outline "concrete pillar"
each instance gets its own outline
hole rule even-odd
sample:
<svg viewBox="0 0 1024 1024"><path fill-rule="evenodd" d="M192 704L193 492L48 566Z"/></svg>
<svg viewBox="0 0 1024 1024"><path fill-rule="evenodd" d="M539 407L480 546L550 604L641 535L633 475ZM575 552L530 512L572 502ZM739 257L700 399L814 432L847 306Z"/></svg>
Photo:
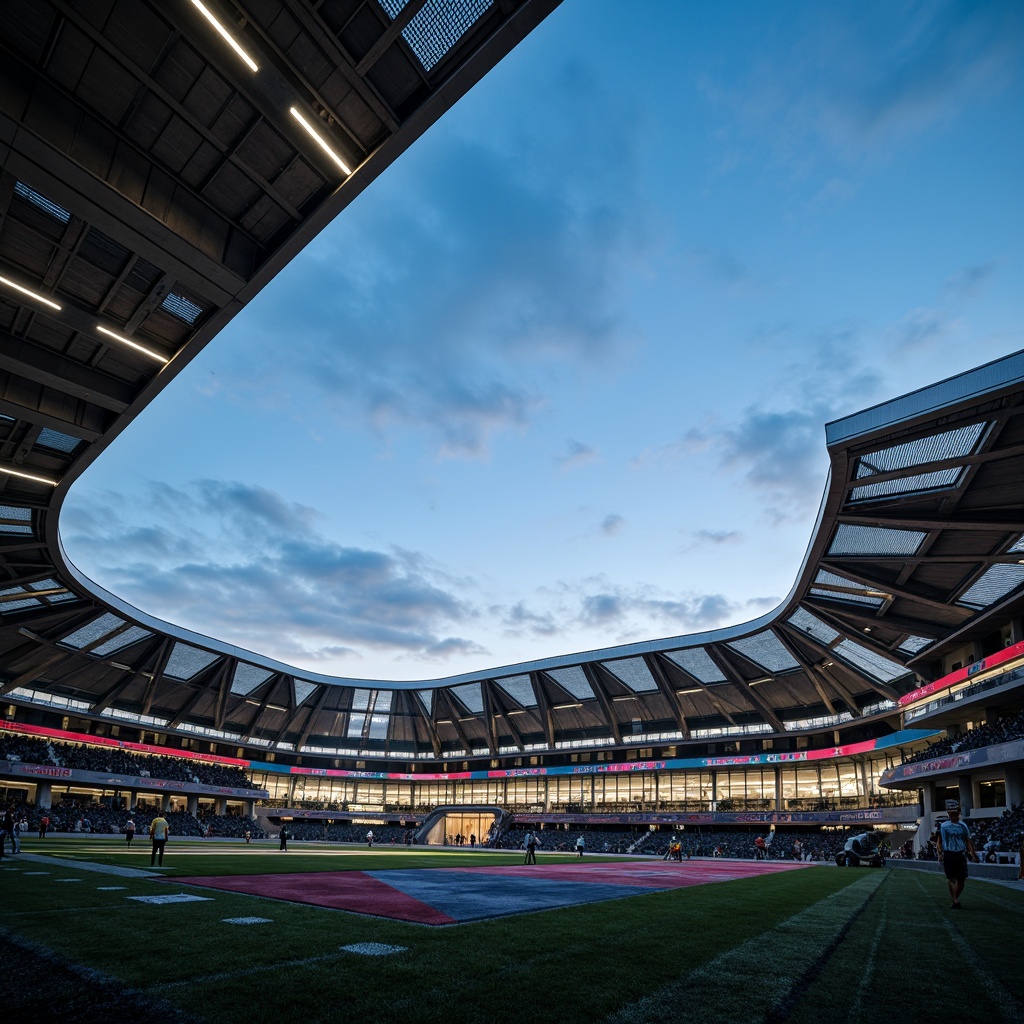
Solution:
<svg viewBox="0 0 1024 1024"><path fill-rule="evenodd" d="M783 811L782 769L776 766L775 771L775 811Z"/></svg>
<svg viewBox="0 0 1024 1024"><path fill-rule="evenodd" d="M129 796L129 810L133 812L137 804L138 796L138 790L132 789Z"/></svg>
<svg viewBox="0 0 1024 1024"><path fill-rule="evenodd" d="M198 796L194 794L189 794L187 797L187 810L189 814L196 816L198 811Z"/></svg>
<svg viewBox="0 0 1024 1024"><path fill-rule="evenodd" d="M711 794L712 810L717 810L717 804L718 798L717 787L718 771L712 771L712 789Z"/></svg>
<svg viewBox="0 0 1024 1024"><path fill-rule="evenodd" d="M214 804L214 813L218 815L224 815L226 812L226 798L222 796L218 797L215 797Z"/></svg>
<svg viewBox="0 0 1024 1024"><path fill-rule="evenodd" d="M166 792L160 794L160 808L163 813L169 811L171 803L171 794Z"/></svg>
<svg viewBox="0 0 1024 1024"><path fill-rule="evenodd" d="M52 806L52 787L50 783L41 782L37 784L36 804L38 809L50 809Z"/></svg>
<svg viewBox="0 0 1024 1024"><path fill-rule="evenodd" d="M971 776L960 776L958 780L959 793L959 797L961 808L961 816L967 818L975 805L975 798L973 781Z"/></svg>
<svg viewBox="0 0 1024 1024"><path fill-rule="evenodd" d="M1005 773L1006 807L1010 807L1024 803L1024 769L1012 766L1006 766Z"/></svg>
<svg viewBox="0 0 1024 1024"><path fill-rule="evenodd" d="M254 817L255 813L255 800L245 800L243 803L244 814L248 817Z"/></svg>

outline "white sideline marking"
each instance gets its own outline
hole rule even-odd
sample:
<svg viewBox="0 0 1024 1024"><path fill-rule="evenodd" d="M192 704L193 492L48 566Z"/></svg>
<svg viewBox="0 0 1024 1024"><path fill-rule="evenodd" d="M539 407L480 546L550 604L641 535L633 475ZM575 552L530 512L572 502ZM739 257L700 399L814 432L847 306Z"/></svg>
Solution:
<svg viewBox="0 0 1024 1024"><path fill-rule="evenodd" d="M100 886L95 888L99 891L123 891L128 887L120 886Z"/></svg>
<svg viewBox="0 0 1024 1024"><path fill-rule="evenodd" d="M131 896L125 898L132 900L149 904L160 905L179 903L202 901L214 901L209 897L205 897L182 893L177 894L144 896Z"/></svg>
<svg viewBox="0 0 1024 1024"><path fill-rule="evenodd" d="M79 882L83 880L79 878L70 878L61 878L53 879L54 882L66 883L67 882Z"/></svg>
<svg viewBox="0 0 1024 1024"><path fill-rule="evenodd" d="M226 923L240 925L252 925L266 923L273 923L274 920L260 917L240 917L234 918L222 919L222 923Z"/></svg>
<svg viewBox="0 0 1024 1024"><path fill-rule="evenodd" d="M387 945L381 943L367 942L353 944L341 947L343 951L370 956L381 956L406 951L408 947Z"/></svg>
<svg viewBox="0 0 1024 1024"><path fill-rule="evenodd" d="M27 876L43 876L51 874L47 871L33 871L31 872L23 872Z"/></svg>

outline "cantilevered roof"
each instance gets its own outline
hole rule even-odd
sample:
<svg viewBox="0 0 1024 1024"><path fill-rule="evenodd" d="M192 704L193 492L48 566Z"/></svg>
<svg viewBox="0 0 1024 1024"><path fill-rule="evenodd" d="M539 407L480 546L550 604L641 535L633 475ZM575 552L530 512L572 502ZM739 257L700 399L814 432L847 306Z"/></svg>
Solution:
<svg viewBox="0 0 1024 1024"><path fill-rule="evenodd" d="M791 594L776 611L738 627L502 667L445 679L392 682L333 678L304 672L154 619L90 584L64 558L57 533L61 504L72 482L207 342L386 166L554 7L557 0L250 0L205 2L223 36L191 0L123 0L91 5L29 0L4 7L0 203L0 691L13 701L248 744L331 753L433 758L604 743L638 743L838 724L890 709L937 647L978 631L993 609L1022 601L1024 538L1020 480L1024 479L1024 357L1021 353L826 426L831 469L814 536Z"/></svg>

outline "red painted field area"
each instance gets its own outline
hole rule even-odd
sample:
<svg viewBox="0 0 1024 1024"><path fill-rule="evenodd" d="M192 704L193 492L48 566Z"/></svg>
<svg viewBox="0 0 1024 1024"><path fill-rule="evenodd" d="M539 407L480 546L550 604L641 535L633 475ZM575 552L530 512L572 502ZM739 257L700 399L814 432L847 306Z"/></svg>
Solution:
<svg viewBox="0 0 1024 1024"><path fill-rule="evenodd" d="M174 878L173 883L190 885L430 925L451 924L635 896L645 892L666 890L801 869L809 864L722 860L675 863L658 861L588 862L488 867L388 870L369 872L327 872L184 878Z"/></svg>

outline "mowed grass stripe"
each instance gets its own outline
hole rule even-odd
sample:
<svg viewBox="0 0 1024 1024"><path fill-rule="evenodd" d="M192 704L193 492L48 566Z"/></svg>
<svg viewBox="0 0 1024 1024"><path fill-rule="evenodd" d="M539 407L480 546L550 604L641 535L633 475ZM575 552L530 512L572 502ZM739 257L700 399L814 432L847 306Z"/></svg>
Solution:
<svg viewBox="0 0 1024 1024"><path fill-rule="evenodd" d="M969 902L963 911L951 911L945 879L942 874L892 869L883 888L852 927L821 976L811 984L794 1007L789 1024L821 1024L822 1019L838 1024L876 1024L881 1020L924 1020L933 1017L954 995L958 1024L995 1024L998 1020L1024 1020L1019 1005L1024 989L1019 963L1018 916L1024 906L1024 899L1004 909L1002 895L989 906L982 891L990 888L973 882L968 887ZM979 974L972 969L975 963L983 969Z"/></svg>
<svg viewBox="0 0 1024 1024"><path fill-rule="evenodd" d="M927 903L937 927L944 929L959 958L959 963L970 967L975 976L975 981L994 1003L1006 1024L1017 1024L1024 1019L1024 1006L1002 983L982 960L953 924L953 914L958 922L963 917L963 911L944 913L938 909L935 899ZM971 895L978 895L979 902L975 905L979 908L987 901L984 893L978 894L978 887L974 885ZM915 875L914 880L923 898L925 894L925 889L919 877Z"/></svg>
<svg viewBox="0 0 1024 1024"><path fill-rule="evenodd" d="M777 1008L819 964L878 889L886 875L874 871L766 931L750 939L638 1001L624 1007L607 1018L607 1024L647 1024L653 1020L708 1024L757 1024L781 1015Z"/></svg>

